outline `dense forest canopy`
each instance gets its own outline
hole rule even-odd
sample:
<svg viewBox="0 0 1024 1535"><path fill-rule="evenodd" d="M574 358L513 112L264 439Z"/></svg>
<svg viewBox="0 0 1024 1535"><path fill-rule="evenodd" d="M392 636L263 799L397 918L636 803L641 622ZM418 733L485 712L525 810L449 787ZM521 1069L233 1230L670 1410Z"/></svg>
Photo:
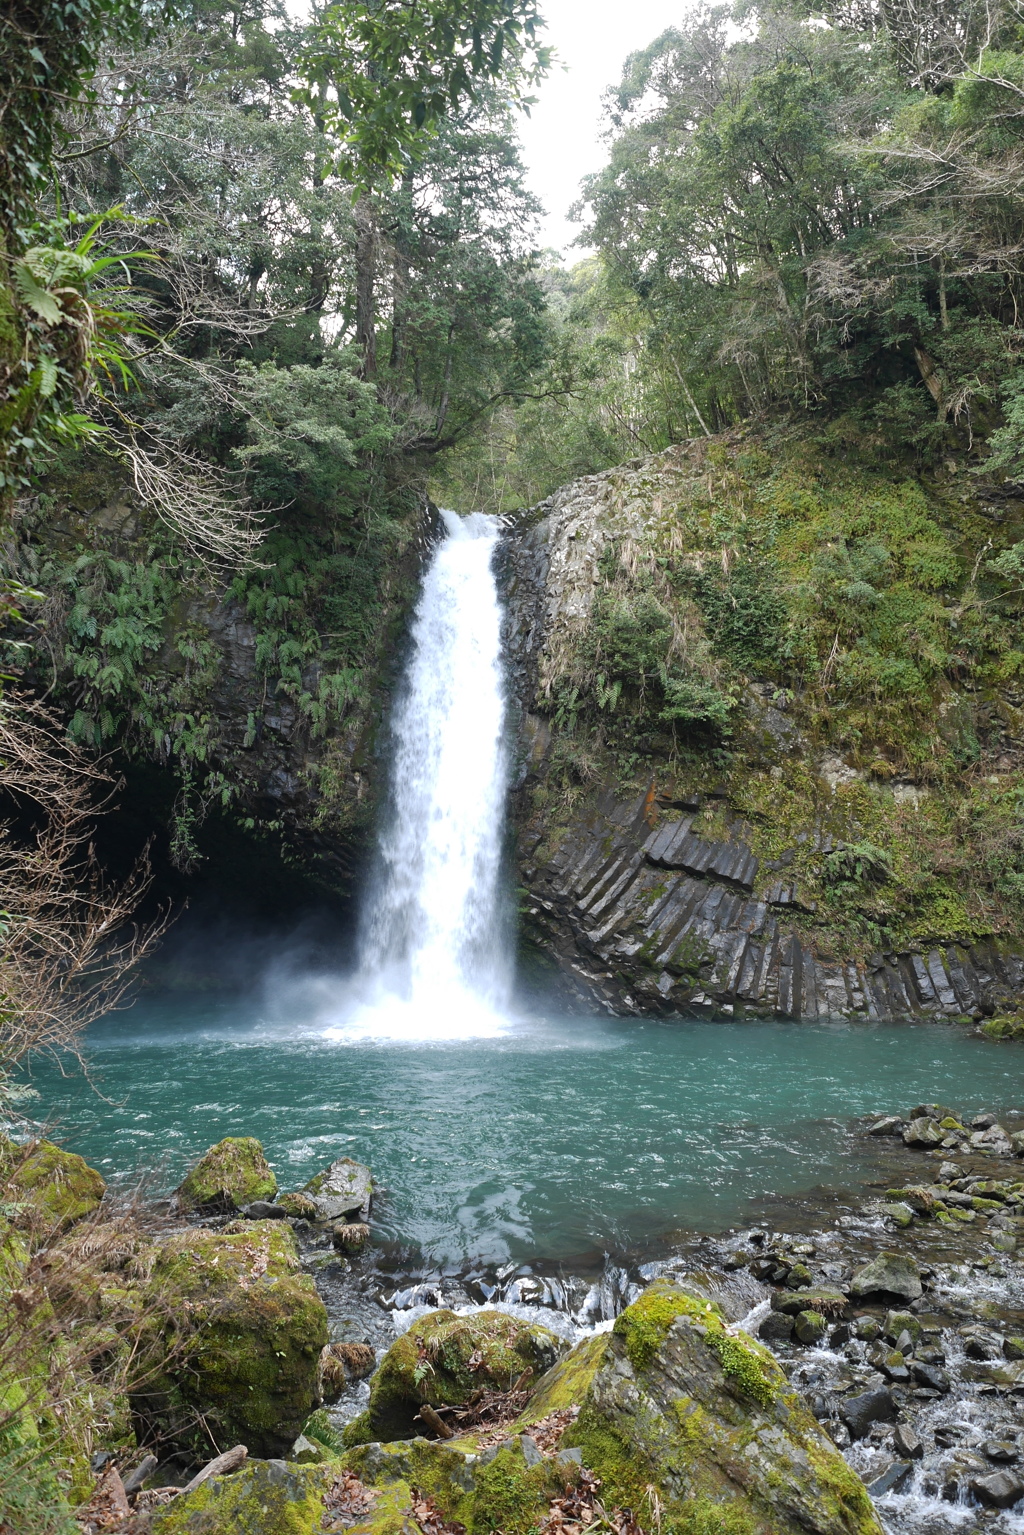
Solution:
<svg viewBox="0 0 1024 1535"><path fill-rule="evenodd" d="M193 832L210 804L251 800L247 754L263 739L259 709L233 744L225 740L210 605L229 601L253 628L258 675L316 742L366 729L425 491L458 507L505 511L537 501L564 482L687 438L788 421L823 452L912 473L953 458L1010 482L1024 457L1024 397L1019 350L1024 29L1015 5L699 6L628 61L606 100L608 164L582 187L580 240L594 252L570 266L536 249L536 212L516 143L516 119L549 63L535 0L366 6L347 0L300 14L271 0L196 1L83 12L63 63L81 86L27 95L44 116L45 171L25 165L8 200L9 330L6 436L10 489L26 489L9 579L43 596L18 600L31 642L83 748L119 747L175 769L174 858L187 869L196 857ZM896 756L907 755L897 718L1010 613L1024 561L1016 544L984 550L966 573L938 534L900 513L899 526L846 530L783 568L770 516L755 531L787 601L771 618L759 590L703 595L736 637L730 661L798 691L835 677L892 716ZM707 676L666 691L662 723L725 729L731 707ZM87 517L124 484L146 509L129 534ZM986 591L952 629L948 593L967 576ZM331 800L338 773L321 762L318 792ZM606 672L598 713L620 694ZM339 826L363 811L338 802Z"/></svg>
<svg viewBox="0 0 1024 1535"><path fill-rule="evenodd" d="M701 7L627 61L622 80L606 97L609 163L585 185L579 211L598 256L566 277L551 274L563 344L572 345L586 405L548 410L546 423L563 423L564 478L596 450L608 461L779 410L828 414L926 460L961 444L1011 471L1019 464L1021 407L1019 378L1021 125L1024 120L1021 20L1014 6Z"/></svg>

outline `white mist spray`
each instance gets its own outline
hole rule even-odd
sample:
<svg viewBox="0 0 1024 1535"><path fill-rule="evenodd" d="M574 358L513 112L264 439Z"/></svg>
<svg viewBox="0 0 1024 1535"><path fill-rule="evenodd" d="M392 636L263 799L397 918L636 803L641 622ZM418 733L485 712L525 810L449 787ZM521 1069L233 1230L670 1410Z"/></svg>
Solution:
<svg viewBox="0 0 1024 1535"><path fill-rule="evenodd" d="M390 812L379 838L379 870L364 922L359 989L367 1000L350 1024L372 1032L407 1033L416 1038L492 1032L500 1027L511 981L501 888L502 847L507 779L505 740L506 701L501 659L502 610L491 565L499 527L493 517L442 512L447 532L428 566L412 628L412 653L392 724L393 758Z"/></svg>

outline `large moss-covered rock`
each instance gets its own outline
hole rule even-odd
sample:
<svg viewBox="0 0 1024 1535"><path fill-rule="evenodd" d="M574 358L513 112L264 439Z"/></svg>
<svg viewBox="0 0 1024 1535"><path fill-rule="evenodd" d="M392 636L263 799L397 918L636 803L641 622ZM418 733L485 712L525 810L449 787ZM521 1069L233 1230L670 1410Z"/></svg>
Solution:
<svg viewBox="0 0 1024 1535"><path fill-rule="evenodd" d="M211 1433L218 1445L246 1444L253 1455L285 1454L317 1403L319 1357L328 1340L327 1313L311 1279L301 1272L293 1234L286 1222L262 1221L223 1231L189 1230L172 1237L158 1249L145 1290L146 1313L140 1327L139 1381L131 1401L142 1432L183 1449L208 1454Z"/></svg>
<svg viewBox="0 0 1024 1535"><path fill-rule="evenodd" d="M373 1378L368 1409L346 1429L346 1444L413 1437L417 1433L416 1416L424 1402L434 1406L463 1404L481 1386L507 1391L525 1376L521 1389L537 1381L565 1350L566 1344L547 1328L493 1310L460 1317L450 1310L440 1310L424 1317L392 1345Z"/></svg>
<svg viewBox="0 0 1024 1535"><path fill-rule="evenodd" d="M632 1509L642 1523L654 1488L663 1506L663 1524L679 1535L882 1535L866 1489L789 1385L771 1354L749 1337L730 1328L716 1305L677 1286L655 1284L618 1318L613 1333L584 1341L542 1381L519 1426L524 1428L557 1409L575 1405L581 1409L562 1440L581 1449L584 1462L602 1478L602 1502Z"/></svg>
<svg viewBox="0 0 1024 1535"><path fill-rule="evenodd" d="M230 1213L258 1200L272 1200L277 1193L277 1180L264 1155L261 1143L253 1137L226 1137L208 1150L186 1175L176 1192L177 1205L183 1212Z"/></svg>
<svg viewBox="0 0 1024 1535"><path fill-rule="evenodd" d="M288 1465L277 1459L246 1464L238 1473L209 1480L193 1492L174 1500L170 1505L157 1509L152 1518L152 1535L322 1535L324 1510L325 1472L319 1467Z"/></svg>
<svg viewBox="0 0 1024 1535"><path fill-rule="evenodd" d="M42 1139L26 1149L9 1142L0 1143L0 1171L6 1198L18 1211L19 1224L26 1225L41 1233L66 1230L76 1222L94 1213L102 1201L106 1186L102 1176L79 1156Z"/></svg>

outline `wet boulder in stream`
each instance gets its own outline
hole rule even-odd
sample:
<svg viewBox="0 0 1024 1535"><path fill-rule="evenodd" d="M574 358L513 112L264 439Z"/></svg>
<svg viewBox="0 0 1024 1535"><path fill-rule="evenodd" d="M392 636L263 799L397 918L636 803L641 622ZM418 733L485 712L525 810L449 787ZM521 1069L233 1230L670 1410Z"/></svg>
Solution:
<svg viewBox="0 0 1024 1535"><path fill-rule="evenodd" d="M273 1200L277 1190L276 1178L265 1157L261 1143L253 1137L226 1137L209 1149L187 1174L175 1192L175 1199L179 1210L184 1213L213 1214L233 1213L252 1203Z"/></svg>
<svg viewBox="0 0 1024 1535"><path fill-rule="evenodd" d="M923 1288L919 1267L913 1258L905 1254L890 1252L881 1252L854 1274L850 1287L851 1296L856 1299L875 1297L886 1299L894 1298L908 1303L917 1299L923 1294Z"/></svg>
<svg viewBox="0 0 1024 1535"><path fill-rule="evenodd" d="M372 1176L369 1168L347 1157L337 1158L325 1171L315 1175L300 1191L315 1206L317 1219L329 1221L349 1219L363 1223L369 1221L373 1192Z"/></svg>

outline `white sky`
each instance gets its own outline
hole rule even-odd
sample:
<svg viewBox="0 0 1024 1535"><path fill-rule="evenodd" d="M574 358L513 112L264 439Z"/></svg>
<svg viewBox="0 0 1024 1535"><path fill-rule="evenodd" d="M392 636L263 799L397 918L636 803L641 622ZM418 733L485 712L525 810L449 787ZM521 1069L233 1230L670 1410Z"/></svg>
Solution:
<svg viewBox="0 0 1024 1535"><path fill-rule="evenodd" d="M563 251L570 265L586 253L569 247L580 227L568 221L568 209L578 196L581 178L601 168L608 156L599 135L602 127L600 99L605 89L619 80L626 55L645 46L669 26L680 24L688 8L687 0L543 0L548 26L542 40L554 46L560 62L534 94L539 98L530 118L520 117L520 130L530 186L547 210L540 231L540 245Z"/></svg>

